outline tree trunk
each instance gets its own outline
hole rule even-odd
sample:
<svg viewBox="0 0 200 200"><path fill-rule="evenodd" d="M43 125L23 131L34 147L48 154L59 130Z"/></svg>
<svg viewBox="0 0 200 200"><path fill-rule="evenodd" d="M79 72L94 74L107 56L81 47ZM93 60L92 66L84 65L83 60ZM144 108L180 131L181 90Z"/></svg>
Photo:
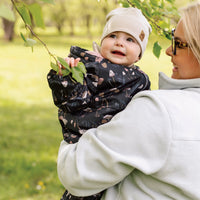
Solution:
<svg viewBox="0 0 200 200"><path fill-rule="evenodd" d="M74 36L74 21L72 20L70 20L70 36Z"/></svg>
<svg viewBox="0 0 200 200"><path fill-rule="evenodd" d="M86 21L87 33L89 37L91 37L90 24L91 19L91 15L87 14L89 15L86 15Z"/></svg>
<svg viewBox="0 0 200 200"><path fill-rule="evenodd" d="M4 18L2 18L4 32L4 36L5 40L10 41L12 41L14 36L14 28L15 22L10 21Z"/></svg>

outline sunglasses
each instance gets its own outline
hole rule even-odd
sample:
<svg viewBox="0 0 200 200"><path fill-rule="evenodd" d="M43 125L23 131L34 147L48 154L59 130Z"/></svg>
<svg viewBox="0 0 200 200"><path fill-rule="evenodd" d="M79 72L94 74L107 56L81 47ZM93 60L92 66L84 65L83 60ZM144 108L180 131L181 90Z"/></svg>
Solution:
<svg viewBox="0 0 200 200"><path fill-rule="evenodd" d="M171 30L173 31L171 32L172 36L172 54L175 55L176 55L176 48L178 48L182 49L188 47L188 43L187 42L183 42L180 40L175 38L174 36L175 28Z"/></svg>

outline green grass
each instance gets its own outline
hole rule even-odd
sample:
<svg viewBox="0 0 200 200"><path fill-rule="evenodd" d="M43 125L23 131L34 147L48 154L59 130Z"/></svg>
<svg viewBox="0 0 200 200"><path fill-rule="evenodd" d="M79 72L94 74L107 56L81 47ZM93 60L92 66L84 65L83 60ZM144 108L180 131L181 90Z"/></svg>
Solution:
<svg viewBox="0 0 200 200"><path fill-rule="evenodd" d="M46 80L46 75L50 68L49 66L50 60L48 55L45 50L41 45L37 45L32 53L30 48L23 47L23 41L18 38L12 43L7 43L0 39L0 57L1 61L0 70L0 138L0 147L1 151L0 160L0 200L54 200L59 199L64 190L57 177L56 164L57 154L59 145L62 138L61 129L57 119L57 110L53 103L50 90ZM159 60L153 56L151 48L156 37L152 37L147 50L143 58L138 64L150 77L152 84L152 89L157 89L158 72L163 71L170 75L170 59L163 52ZM63 57L67 56L70 45L77 45L91 49L91 39L79 37L70 38L69 36L43 35L42 38L47 44L52 53ZM166 47L166 41L159 41ZM98 36L92 39L98 41Z"/></svg>
<svg viewBox="0 0 200 200"><path fill-rule="evenodd" d="M1 47L0 56L1 60L0 81L1 92L0 97L0 134L1 138L0 143L1 152L0 159L0 200L21 200L26 199L34 200L59 199L64 189L61 185L57 177L56 166L56 161L59 144L62 138L61 130L57 118L57 112L55 107L52 102L51 93L48 87L46 79L46 74L49 69L49 57L46 53L43 48L39 46L35 48L35 52L33 54L30 49L23 46L21 42L17 41L12 44L4 43Z"/></svg>

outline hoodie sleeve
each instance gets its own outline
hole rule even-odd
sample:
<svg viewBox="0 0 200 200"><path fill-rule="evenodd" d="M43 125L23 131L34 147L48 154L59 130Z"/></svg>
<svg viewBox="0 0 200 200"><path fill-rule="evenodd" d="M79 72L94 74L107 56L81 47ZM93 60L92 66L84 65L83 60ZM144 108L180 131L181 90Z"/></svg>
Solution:
<svg viewBox="0 0 200 200"><path fill-rule="evenodd" d="M76 144L69 144L63 141L60 146L57 165L58 175L60 180L66 189L74 195L85 196L100 192L105 189L113 186L121 181L136 169L141 171L146 174L152 174L158 171L164 164L168 155L171 139L171 124L170 119L164 105L156 98L148 92L141 92L141 93L129 103L125 110L114 116L112 120L106 124L100 126L96 129L90 129L84 134Z"/></svg>

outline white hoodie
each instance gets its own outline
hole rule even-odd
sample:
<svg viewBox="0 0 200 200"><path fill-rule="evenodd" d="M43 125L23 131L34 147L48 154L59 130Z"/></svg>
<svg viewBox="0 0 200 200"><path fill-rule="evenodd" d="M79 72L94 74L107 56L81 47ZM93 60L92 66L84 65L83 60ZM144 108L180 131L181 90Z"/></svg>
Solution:
<svg viewBox="0 0 200 200"><path fill-rule="evenodd" d="M160 90L150 91L144 91L137 94L125 109L114 117L109 123L102 125L96 129L90 129L81 137L78 143L74 144L69 144L64 141L61 142L58 157L58 175L61 182L71 194L78 196L88 196L99 192L108 188L104 193L102 200L169 200L173 199L180 200L200 200L200 93L200 79L180 80L171 79L161 73L160 76Z"/></svg>

